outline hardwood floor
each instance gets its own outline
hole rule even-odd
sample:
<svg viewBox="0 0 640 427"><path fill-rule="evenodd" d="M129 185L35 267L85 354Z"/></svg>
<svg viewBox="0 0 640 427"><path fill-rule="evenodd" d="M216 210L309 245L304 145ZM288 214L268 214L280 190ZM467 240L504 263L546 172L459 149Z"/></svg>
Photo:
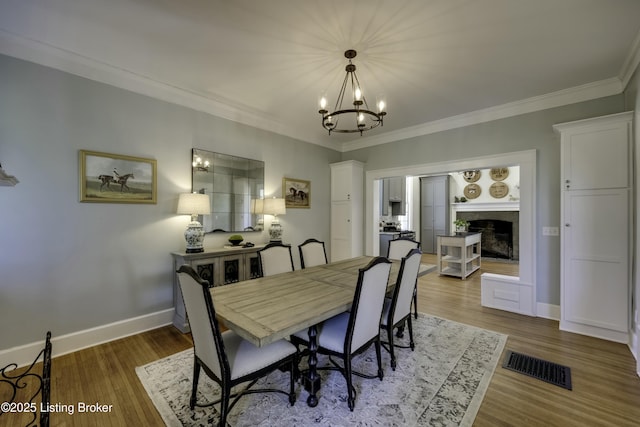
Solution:
<svg viewBox="0 0 640 427"><path fill-rule="evenodd" d="M419 280L419 311L467 324L503 333L509 336L505 348L571 367L573 390L569 391L536 379L504 369L498 365L475 421L474 426L640 426L640 379L636 374L636 362L627 346L598 339L560 331L557 321L530 317L480 306L480 276L482 272L517 275L517 264L482 261L482 269L463 281L453 277L439 276L435 272ZM435 257L423 254L423 261L435 264Z"/></svg>
<svg viewBox="0 0 640 427"><path fill-rule="evenodd" d="M452 320L503 333L509 336L505 349L510 349L571 367L573 387L571 391L498 367L495 372L474 424L478 426L636 426L640 424L640 378L636 375L635 361L627 346L560 331L556 321L529 317L480 306L480 274L487 271L504 274L517 274L517 264L483 261L482 269L464 280L430 273L419 280L419 311ZM51 414L51 426L162 426L162 421L138 379L134 368L191 347L191 338L168 326L55 358L52 364L52 404L74 404L77 410L73 415L63 412ZM112 405L111 411L104 413L77 413L78 402ZM0 417L0 427L25 425L17 414L5 414ZM423 255L424 262L436 264L432 255ZM7 394L0 387L0 400ZM302 398L297 404L305 404Z"/></svg>

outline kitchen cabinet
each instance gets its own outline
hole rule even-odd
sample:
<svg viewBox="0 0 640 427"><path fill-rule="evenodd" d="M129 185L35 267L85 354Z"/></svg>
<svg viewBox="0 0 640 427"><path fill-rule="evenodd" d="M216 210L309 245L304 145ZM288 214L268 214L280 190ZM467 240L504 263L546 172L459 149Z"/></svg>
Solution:
<svg viewBox="0 0 640 427"><path fill-rule="evenodd" d="M342 162L331 164L331 243L330 250L331 262L363 255L363 202L364 165L360 162L351 160Z"/></svg>
<svg viewBox="0 0 640 427"><path fill-rule="evenodd" d="M630 323L631 280L632 192L632 149L631 140L632 112L628 112L574 122L555 125L554 129L560 134L562 191L561 208L561 312L560 329L628 344Z"/></svg>
<svg viewBox="0 0 640 427"><path fill-rule="evenodd" d="M395 216L402 215L406 215L406 177L394 177L392 178L386 178L382 180L381 214L383 216L387 216L391 215Z"/></svg>
<svg viewBox="0 0 640 427"><path fill-rule="evenodd" d="M449 231L450 218L449 199L449 175L425 177L420 178L420 228L421 246L423 253L428 253L433 254L437 252L437 236L447 234Z"/></svg>
<svg viewBox="0 0 640 427"><path fill-rule="evenodd" d="M213 286L219 286L256 278L261 276L257 251L266 245L256 245L250 248L238 247L227 247L219 249L209 250L199 253L173 252L173 295L175 312L173 322L176 328L185 333L190 331L188 322L176 271L180 266L185 264L189 265L199 274L202 279L206 280Z"/></svg>

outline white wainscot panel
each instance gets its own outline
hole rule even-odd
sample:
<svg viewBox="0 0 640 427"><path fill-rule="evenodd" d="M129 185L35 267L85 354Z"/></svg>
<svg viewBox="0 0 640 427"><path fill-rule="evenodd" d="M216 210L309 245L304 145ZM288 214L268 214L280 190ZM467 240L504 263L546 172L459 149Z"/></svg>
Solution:
<svg viewBox="0 0 640 427"><path fill-rule="evenodd" d="M504 310L532 316L536 316L535 305L535 297L532 284L522 283L518 277L489 273L483 273L481 277L481 302L482 306Z"/></svg>

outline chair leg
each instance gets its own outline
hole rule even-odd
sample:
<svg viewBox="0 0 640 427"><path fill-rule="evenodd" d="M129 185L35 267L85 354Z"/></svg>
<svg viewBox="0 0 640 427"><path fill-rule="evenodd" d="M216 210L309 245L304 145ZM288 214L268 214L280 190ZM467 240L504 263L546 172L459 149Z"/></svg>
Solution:
<svg viewBox="0 0 640 427"><path fill-rule="evenodd" d="M291 362L290 367L290 384L289 401L291 406L295 405L296 397L294 386L295 381L299 375L298 364L298 355L296 354Z"/></svg>
<svg viewBox="0 0 640 427"><path fill-rule="evenodd" d="M344 355L346 356L344 360L345 378L347 383L348 399L347 401L349 409L353 412L355 404L355 400L354 391L352 383L352 372L351 359L350 355Z"/></svg>
<svg viewBox="0 0 640 427"><path fill-rule="evenodd" d="M382 367L381 348L381 342L379 334L378 337L376 341L375 342L375 346L377 359L378 367L378 377L382 382L384 374Z"/></svg>
<svg viewBox="0 0 640 427"><path fill-rule="evenodd" d="M396 361L394 347L393 326L394 325L387 325L386 329L388 337L389 343L389 350L390 356L391 362L390 360L390 365L393 371L395 371L396 367Z"/></svg>
<svg viewBox="0 0 640 427"><path fill-rule="evenodd" d="M418 318L417 299L417 281L416 284L414 288L413 299L414 314L414 318L416 319Z"/></svg>
<svg viewBox="0 0 640 427"><path fill-rule="evenodd" d="M197 387L199 379L200 368L201 368L199 363L197 359L194 356L194 369L193 374L192 391L190 401L190 408L192 411L195 407L196 401Z"/></svg>
<svg viewBox="0 0 640 427"><path fill-rule="evenodd" d="M230 387L223 386L221 391L220 410L220 418L219 422L218 427L226 427L226 422L228 414L228 410L231 391Z"/></svg>
<svg viewBox="0 0 640 427"><path fill-rule="evenodd" d="M412 351L415 349L414 338L413 339L412 320L410 314L407 318L407 325L409 333L410 343L410 347Z"/></svg>

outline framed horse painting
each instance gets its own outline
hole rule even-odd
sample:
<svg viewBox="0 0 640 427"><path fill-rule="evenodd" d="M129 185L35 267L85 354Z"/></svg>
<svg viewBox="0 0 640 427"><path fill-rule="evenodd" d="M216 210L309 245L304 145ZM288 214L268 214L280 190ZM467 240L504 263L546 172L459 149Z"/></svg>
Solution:
<svg viewBox="0 0 640 427"><path fill-rule="evenodd" d="M136 203L157 204L157 183L156 160L130 156L83 150L79 150L80 176L80 202L117 203Z"/></svg>
<svg viewBox="0 0 640 427"><path fill-rule="evenodd" d="M310 181L288 178L283 178L283 188L282 193L285 200L285 204L286 208L310 208L310 198L311 194L310 189Z"/></svg>

